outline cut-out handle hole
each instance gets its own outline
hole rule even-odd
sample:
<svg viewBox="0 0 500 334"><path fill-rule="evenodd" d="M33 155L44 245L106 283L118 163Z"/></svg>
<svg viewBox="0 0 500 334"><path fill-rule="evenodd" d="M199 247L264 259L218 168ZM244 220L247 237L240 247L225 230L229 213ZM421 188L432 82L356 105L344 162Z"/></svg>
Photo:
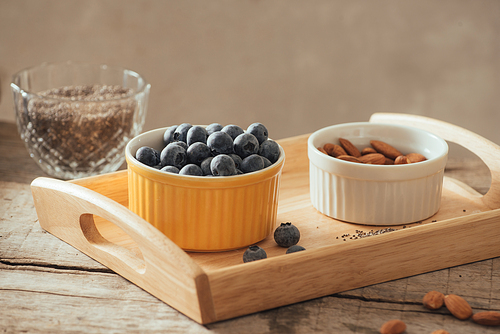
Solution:
<svg viewBox="0 0 500 334"><path fill-rule="evenodd" d="M115 257L142 275L146 269L144 258L140 249L136 242L126 233L119 227L115 224L97 215L88 213L80 215L80 224L83 234L90 244L99 249Z"/></svg>

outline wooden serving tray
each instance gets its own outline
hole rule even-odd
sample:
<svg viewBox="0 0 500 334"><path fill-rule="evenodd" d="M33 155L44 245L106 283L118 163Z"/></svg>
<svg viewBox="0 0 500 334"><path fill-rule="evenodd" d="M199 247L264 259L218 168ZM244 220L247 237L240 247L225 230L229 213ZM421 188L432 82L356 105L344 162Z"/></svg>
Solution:
<svg viewBox="0 0 500 334"><path fill-rule="evenodd" d="M424 221L408 225L387 227L358 225L334 220L316 211L310 203L307 149L308 134L279 141L286 153L286 162L282 174L277 223L289 221L296 225L301 233L300 245L305 247L306 251L289 254L275 244L272 236L258 244L267 251L269 258L244 264L241 258L245 249L216 253L189 253L184 251L146 221L127 209L127 170L68 182L47 178L37 178L31 183L36 210L42 227L53 234L201 324L210 323L369 285L472 262L500 256L500 186L500 147L473 133L459 127L427 118L400 114L374 114L369 121L412 125L435 133L446 140L460 144L478 155L491 170L492 180L490 191L483 196L459 181L445 178L441 208L436 215Z"/></svg>

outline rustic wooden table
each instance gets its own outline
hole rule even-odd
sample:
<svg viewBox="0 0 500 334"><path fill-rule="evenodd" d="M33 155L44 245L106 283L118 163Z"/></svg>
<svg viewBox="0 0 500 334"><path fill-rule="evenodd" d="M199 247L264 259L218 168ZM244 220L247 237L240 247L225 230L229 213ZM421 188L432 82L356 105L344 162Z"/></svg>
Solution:
<svg viewBox="0 0 500 334"><path fill-rule="evenodd" d="M226 333L378 333L381 325L391 319L402 319L407 325L406 333L431 333L435 330L444 329L451 333L498 333L499 328L479 326L470 320L462 321L454 318L444 307L437 311L429 311L422 306L422 298L426 292L433 290L461 295L469 302L475 312L486 310L500 311L500 257L365 287L204 326L200 325L64 242L41 229L37 219L29 184L34 178L45 175L30 158L13 124L0 121L0 331L8 333L30 332L36 333L72 332L77 333L112 332ZM445 174L465 182L481 193L488 191L491 178L487 167L478 159L471 156L464 159L450 159Z"/></svg>

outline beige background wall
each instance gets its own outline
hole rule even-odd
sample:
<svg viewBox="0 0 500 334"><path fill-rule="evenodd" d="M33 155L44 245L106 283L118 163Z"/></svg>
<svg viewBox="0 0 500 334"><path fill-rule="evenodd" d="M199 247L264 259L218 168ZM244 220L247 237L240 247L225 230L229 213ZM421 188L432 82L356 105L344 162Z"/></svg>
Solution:
<svg viewBox="0 0 500 334"><path fill-rule="evenodd" d="M0 120L14 121L9 82L13 74L23 68L45 62L72 60L122 65L143 74L152 86L146 129L180 123L207 124L213 122L246 126L257 121L266 124L273 138L278 139L310 132L327 125L353 121L366 121L373 112L384 111L426 115L462 126L500 144L500 0L469 0L361 1L357 0L277 1L211 1L59 0L0 0Z"/></svg>

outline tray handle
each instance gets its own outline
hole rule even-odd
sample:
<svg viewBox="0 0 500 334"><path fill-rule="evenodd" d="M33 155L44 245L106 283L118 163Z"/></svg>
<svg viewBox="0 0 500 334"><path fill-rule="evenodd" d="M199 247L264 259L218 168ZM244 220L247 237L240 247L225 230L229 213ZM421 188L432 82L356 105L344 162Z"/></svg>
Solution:
<svg viewBox="0 0 500 334"><path fill-rule="evenodd" d="M152 294L196 320L205 321L214 317L211 305L210 289L207 274L184 251L149 223L122 205L101 194L76 184L46 177L39 177L32 182L31 188L37 213L41 227ZM101 235L94 221L94 214L116 225L136 243L140 250L140 255L126 247L110 242Z"/></svg>
<svg viewBox="0 0 500 334"><path fill-rule="evenodd" d="M467 149L477 155L486 165L489 169L491 174L491 185L489 190L482 198L483 203L491 209L495 209L500 208L500 146L473 132L452 124L442 121L423 116L398 113L374 113L368 121L378 123L397 124L410 126L422 129L431 132L447 141L455 143Z"/></svg>

